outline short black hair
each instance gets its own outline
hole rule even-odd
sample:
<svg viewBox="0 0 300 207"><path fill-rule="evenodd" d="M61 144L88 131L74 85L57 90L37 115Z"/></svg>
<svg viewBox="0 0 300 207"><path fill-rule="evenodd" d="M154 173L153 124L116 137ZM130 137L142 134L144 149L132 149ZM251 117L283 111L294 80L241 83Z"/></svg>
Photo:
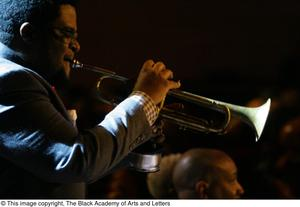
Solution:
<svg viewBox="0 0 300 207"><path fill-rule="evenodd" d="M3 44L10 45L14 40L18 34L20 26L25 22L29 22L38 27L42 27L48 24L52 21L58 16L59 6L63 4L70 4L76 8L78 0L0 0L0 40Z"/></svg>

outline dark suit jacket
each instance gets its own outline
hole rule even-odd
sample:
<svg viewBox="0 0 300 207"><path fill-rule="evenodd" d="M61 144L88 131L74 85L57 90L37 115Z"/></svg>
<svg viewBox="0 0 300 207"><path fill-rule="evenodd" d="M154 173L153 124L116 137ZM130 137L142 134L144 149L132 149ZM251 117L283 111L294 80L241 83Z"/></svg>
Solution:
<svg viewBox="0 0 300 207"><path fill-rule="evenodd" d="M0 175L0 197L5 198L84 198L85 183L92 182L98 179L118 164L128 153L148 139L146 134L150 133L151 129L141 105L129 97L120 104L95 128L79 131L74 127L68 117L68 113L60 99L45 80L35 72L3 58L0 58Z"/></svg>

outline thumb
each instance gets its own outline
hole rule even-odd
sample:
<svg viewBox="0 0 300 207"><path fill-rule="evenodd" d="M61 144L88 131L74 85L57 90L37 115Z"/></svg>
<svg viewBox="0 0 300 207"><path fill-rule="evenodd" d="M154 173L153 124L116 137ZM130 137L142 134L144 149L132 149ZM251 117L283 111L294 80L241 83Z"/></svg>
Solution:
<svg viewBox="0 0 300 207"><path fill-rule="evenodd" d="M169 81L168 84L169 87L167 88L172 89L176 89L180 87L181 86L181 82L179 81Z"/></svg>

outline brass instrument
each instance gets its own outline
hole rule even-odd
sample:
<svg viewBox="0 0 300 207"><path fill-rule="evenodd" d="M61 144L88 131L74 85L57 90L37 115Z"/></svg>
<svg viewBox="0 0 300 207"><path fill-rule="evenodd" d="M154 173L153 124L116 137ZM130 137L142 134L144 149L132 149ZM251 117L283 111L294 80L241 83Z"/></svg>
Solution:
<svg viewBox="0 0 300 207"><path fill-rule="evenodd" d="M253 129L255 133L256 141L258 141L262 133L269 113L271 102L270 98L262 105L258 107L246 107L232 104L215 100L194 94L185 91L177 90L170 90L167 95L182 100L207 108L223 113L225 115L225 119L223 124L217 128L209 125L209 123L204 120L200 118L165 107L162 108L159 116L164 119L166 119L176 124L185 129L189 129L204 132L210 132L220 134L224 134L229 125L232 116L235 116L239 118ZM114 72L109 70L94 66L83 64L74 59L72 67L74 69L80 69L92 71L97 73L101 75L100 79L97 85L98 88L102 87L102 82L107 79L113 79L121 82L125 82L129 80L128 78L118 75ZM123 99L119 100L114 99L108 100L104 99L102 100L110 104L117 104Z"/></svg>

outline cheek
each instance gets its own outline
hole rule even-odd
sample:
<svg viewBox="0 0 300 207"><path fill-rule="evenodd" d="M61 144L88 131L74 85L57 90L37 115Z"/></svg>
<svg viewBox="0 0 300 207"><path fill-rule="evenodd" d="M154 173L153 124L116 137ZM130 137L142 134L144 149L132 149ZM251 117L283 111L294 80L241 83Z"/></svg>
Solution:
<svg viewBox="0 0 300 207"><path fill-rule="evenodd" d="M53 45L50 51L49 57L50 56L52 60L52 64L55 65L61 69L62 69L62 66L66 71L66 67L67 68L70 66L69 63L64 60L64 57L66 53L66 48L64 46L60 45Z"/></svg>
<svg viewBox="0 0 300 207"><path fill-rule="evenodd" d="M224 185L224 193L226 196L226 198L235 198L236 194L236 186L234 184L230 183L226 183L226 185Z"/></svg>
<svg viewBox="0 0 300 207"><path fill-rule="evenodd" d="M235 192L233 186L231 184L224 182L223 182L219 183L219 184L215 186L214 190L213 190L216 197L217 198L234 198L235 196Z"/></svg>
<svg viewBox="0 0 300 207"><path fill-rule="evenodd" d="M54 44L48 47L48 57L46 57L48 60L49 66L53 72L53 73L57 73L54 71L59 71L64 70L67 75L70 73L70 66L68 62L64 61L65 50L63 46Z"/></svg>
<svg viewBox="0 0 300 207"><path fill-rule="evenodd" d="M58 58L59 57L63 56L66 52L68 48L67 44L64 44L60 42L53 40L54 41L49 41L48 48L47 46L48 50L50 56Z"/></svg>
<svg viewBox="0 0 300 207"><path fill-rule="evenodd" d="M67 47L63 45L53 45L51 49L52 55L54 57L59 60L63 60L63 58L67 50Z"/></svg>

